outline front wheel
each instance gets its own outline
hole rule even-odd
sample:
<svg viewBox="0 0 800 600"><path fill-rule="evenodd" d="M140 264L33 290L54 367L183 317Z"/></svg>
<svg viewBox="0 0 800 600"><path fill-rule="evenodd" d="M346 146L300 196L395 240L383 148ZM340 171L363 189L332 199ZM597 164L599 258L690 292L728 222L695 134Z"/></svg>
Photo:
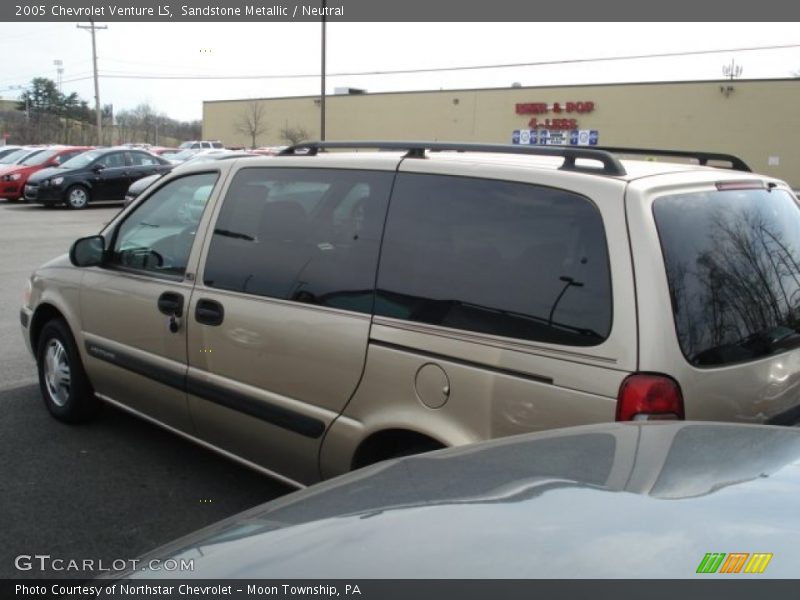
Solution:
<svg viewBox="0 0 800 600"><path fill-rule="evenodd" d="M67 190L66 197L66 202L69 208L74 209L80 209L85 208L89 201L89 192L87 188L81 185L73 185Z"/></svg>
<svg viewBox="0 0 800 600"><path fill-rule="evenodd" d="M85 372L74 340L65 322L58 318L47 323L42 329L37 348L37 364L40 387L45 404L50 413L58 420L70 423L77 423L87 421L95 415L100 406Z"/></svg>

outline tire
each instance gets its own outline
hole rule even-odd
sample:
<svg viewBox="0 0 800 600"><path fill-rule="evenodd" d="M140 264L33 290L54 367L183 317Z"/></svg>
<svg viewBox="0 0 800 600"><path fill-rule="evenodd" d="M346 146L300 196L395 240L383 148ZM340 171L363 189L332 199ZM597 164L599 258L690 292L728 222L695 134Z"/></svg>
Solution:
<svg viewBox="0 0 800 600"><path fill-rule="evenodd" d="M66 423L78 423L87 421L96 415L100 407L100 401L95 397L93 389L84 369L73 337L64 321L60 319L54 319L45 324L40 335L37 347L37 366L40 388L46 407L53 417Z"/></svg>
<svg viewBox="0 0 800 600"><path fill-rule="evenodd" d="M90 199L90 195L89 191L84 185L76 184L67 189L65 196L65 202L69 208L77 210L85 208Z"/></svg>

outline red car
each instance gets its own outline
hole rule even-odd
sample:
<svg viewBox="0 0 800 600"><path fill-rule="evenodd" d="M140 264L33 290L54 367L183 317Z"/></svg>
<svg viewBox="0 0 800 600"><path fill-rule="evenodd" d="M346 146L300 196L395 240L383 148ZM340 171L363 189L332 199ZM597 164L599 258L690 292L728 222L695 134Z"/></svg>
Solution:
<svg viewBox="0 0 800 600"><path fill-rule="evenodd" d="M146 149L150 153L158 155L168 159L172 154L176 154L180 151L178 148L166 147L158 147L154 146Z"/></svg>
<svg viewBox="0 0 800 600"><path fill-rule="evenodd" d="M63 146L53 146L30 156L18 164L12 164L0 169L0 198L5 198L10 201L18 201L24 199L24 187L30 175L42 169L50 167L56 167L77 155L91 149L91 147Z"/></svg>

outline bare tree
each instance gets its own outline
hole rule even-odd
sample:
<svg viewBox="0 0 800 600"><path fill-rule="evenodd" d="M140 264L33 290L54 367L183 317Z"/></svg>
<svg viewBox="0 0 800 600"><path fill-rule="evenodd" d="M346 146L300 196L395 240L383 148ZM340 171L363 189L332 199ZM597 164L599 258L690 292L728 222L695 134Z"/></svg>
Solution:
<svg viewBox="0 0 800 600"><path fill-rule="evenodd" d="M257 138L268 131L268 127L263 104L256 101L252 101L246 106L235 125L235 130L240 133L247 135L251 138L251 148L257 147Z"/></svg>
<svg viewBox="0 0 800 600"><path fill-rule="evenodd" d="M288 143L294 145L306 140L309 139L309 132L304 128L299 126L297 127L290 127L287 123L281 130L280 134L282 139Z"/></svg>

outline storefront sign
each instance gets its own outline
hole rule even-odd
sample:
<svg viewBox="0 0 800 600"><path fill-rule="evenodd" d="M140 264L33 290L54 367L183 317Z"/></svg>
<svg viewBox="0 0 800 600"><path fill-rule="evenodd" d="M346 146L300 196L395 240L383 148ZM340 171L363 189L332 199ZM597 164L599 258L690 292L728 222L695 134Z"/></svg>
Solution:
<svg viewBox="0 0 800 600"><path fill-rule="evenodd" d="M541 115L545 114L578 113L582 114L592 112L595 106L594 102L588 101L584 102L556 102L552 104L540 103L516 103L516 113L522 115L533 114L537 114Z"/></svg>
<svg viewBox="0 0 800 600"><path fill-rule="evenodd" d="M512 131L512 144L523 145L565 145L594 146L598 144L599 134L597 130L575 130L524 129Z"/></svg>
<svg viewBox="0 0 800 600"><path fill-rule="evenodd" d="M532 117L528 123L529 129L566 130L576 130L579 126L577 119L566 115L587 114L594 111L595 105L593 101L571 101L569 102L555 102L551 104L543 103L519 103L515 104L516 115L540 115L536 117Z"/></svg>

